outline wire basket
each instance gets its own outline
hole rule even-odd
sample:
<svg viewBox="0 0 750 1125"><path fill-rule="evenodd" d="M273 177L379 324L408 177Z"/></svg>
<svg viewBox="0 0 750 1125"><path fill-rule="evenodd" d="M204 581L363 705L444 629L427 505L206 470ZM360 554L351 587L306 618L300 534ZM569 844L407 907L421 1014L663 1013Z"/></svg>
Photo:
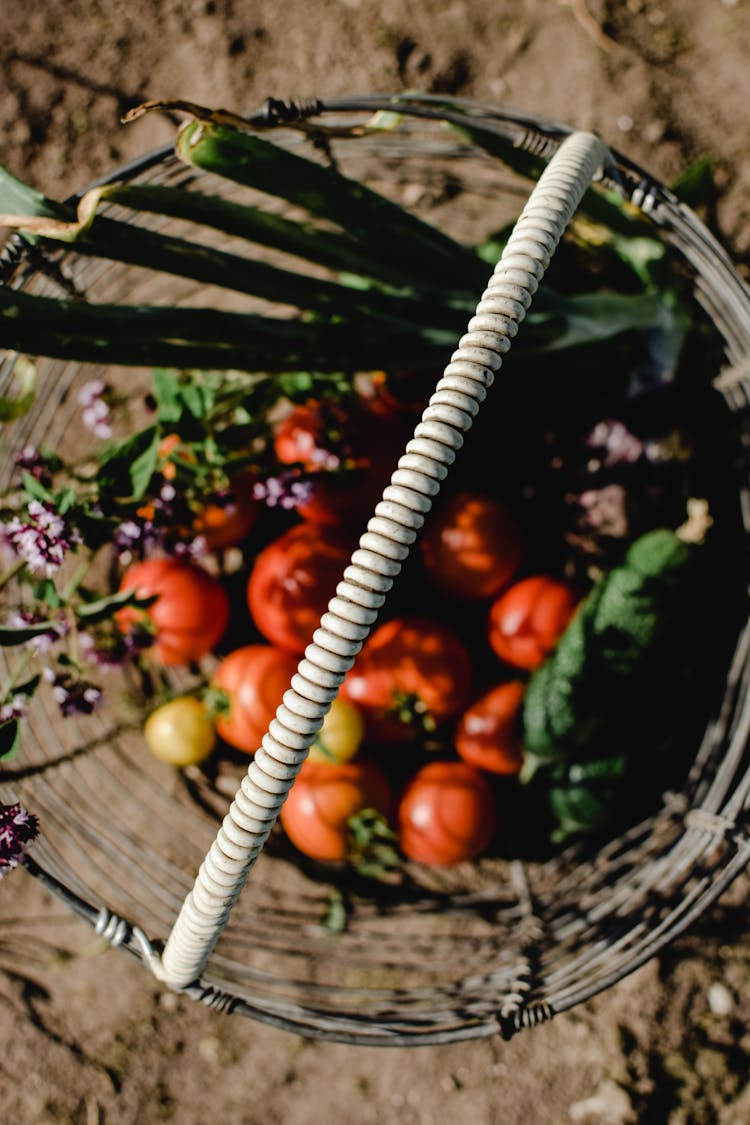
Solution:
<svg viewBox="0 0 750 1125"><path fill-rule="evenodd" d="M180 983L182 990L222 1011L233 1011L300 1034L359 1044L420 1046L515 1032L588 1000L632 971L669 943L713 903L750 859L746 820L750 779L748 753L748 625L743 601L725 653L716 656L726 680L724 700L695 744L692 764L650 815L595 851L579 844L545 859L488 859L447 872L420 871L403 886L353 897L346 930L333 936L322 928L333 880L323 871L296 861L280 836L272 833L246 889L221 919L221 935L197 977ZM38 816L44 829L27 868L112 943L140 957L158 973L160 942L171 932L228 805L227 793L198 775L177 772L144 754L139 732L119 727L105 712L59 722L54 704L41 696L30 712L21 756L0 772L0 798L22 802ZM346 174L418 210L458 239L470 242L479 229L498 229L518 212L529 184L471 141L468 131L511 147L533 172L554 157L573 130L547 121L468 101L402 96L344 98L290 105L272 101L249 120L283 146L334 159ZM747 528L748 502L741 419L749 400L750 293L721 248L688 207L627 159L602 148L588 171L632 204L681 258L696 301L720 339L727 367L703 375L716 386L726 437L726 472L738 527ZM42 244L33 249L15 237L6 248L2 265L5 284L38 294L88 296L97 301L227 306L227 294L188 280ZM77 391L84 382L104 374L135 400L149 385L145 367L105 369L90 361L38 360L39 393L34 407L8 431L2 484L8 484L14 455L29 444L64 450L85 440L77 426ZM108 177L106 182L196 185L234 199L240 188L181 164L169 148L156 152ZM361 129L377 111L400 114L398 128ZM179 235L180 221L149 216L143 225ZM6 354L0 373L4 387L13 381L16 356ZM116 218L121 212L110 204L102 212Z"/></svg>

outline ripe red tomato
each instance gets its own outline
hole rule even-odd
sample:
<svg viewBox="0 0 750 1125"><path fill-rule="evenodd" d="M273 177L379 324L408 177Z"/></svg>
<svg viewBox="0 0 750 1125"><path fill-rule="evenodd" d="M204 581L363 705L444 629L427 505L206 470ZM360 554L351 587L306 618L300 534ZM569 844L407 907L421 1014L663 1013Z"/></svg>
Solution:
<svg viewBox="0 0 750 1125"><path fill-rule="evenodd" d="M328 525L344 525L356 528L363 527L388 483L408 436L406 429L398 420L385 419L363 404L354 407L349 415L333 404L310 402L294 409L280 424L274 439L275 453L281 464L300 464L310 491L310 496L296 507L299 515L307 521Z"/></svg>
<svg viewBox="0 0 750 1125"><path fill-rule="evenodd" d="M248 605L257 628L271 643L300 655L309 643L348 563L353 545L349 539L331 530L324 533L314 525L305 523L292 527L260 552L251 571L247 588Z"/></svg>
<svg viewBox="0 0 750 1125"><path fill-rule="evenodd" d="M509 588L491 606L488 620L490 644L500 659L515 667L532 670L539 666L557 643L573 614L576 604L575 594L566 583L546 576L534 576L522 580Z"/></svg>
<svg viewBox="0 0 750 1125"><path fill-rule="evenodd" d="M397 369L393 371L378 370L360 373L356 381L358 391L367 402L369 409L378 414L391 418L400 414L421 414L426 406L442 372L435 370L411 369Z"/></svg>
<svg viewBox="0 0 750 1125"><path fill-rule="evenodd" d="M523 762L521 740L517 727L521 705L526 688L522 681L516 680L500 684L486 692L464 712L456 728L455 745L459 756L470 765L495 774L512 775L519 773Z"/></svg>
<svg viewBox="0 0 750 1125"><path fill-rule="evenodd" d="M123 574L120 590L135 590L141 598L156 596L157 600L148 609L126 606L115 615L118 626L123 632L129 632L145 619L155 633L154 650L158 659L165 665L179 665L198 660L212 649L225 631L229 618L229 603L227 595L218 580L199 567L177 559L167 557L148 559L131 565Z"/></svg>
<svg viewBox="0 0 750 1125"><path fill-rule="evenodd" d="M420 543L423 561L431 580L437 588L449 596L462 599L479 599L493 597L513 578L521 562L522 552L521 535L515 520L499 501L479 494L465 492L454 496L437 509L425 527Z"/></svg>
<svg viewBox="0 0 750 1125"><path fill-rule="evenodd" d="M278 425L274 437L274 452L279 463L290 465L298 464L308 473L339 468L342 453L341 446L344 438L347 421L345 412L336 404L310 401L303 405L295 406Z"/></svg>
<svg viewBox="0 0 750 1125"><path fill-rule="evenodd" d="M458 715L465 705L471 688L471 668L469 654L463 643L443 625L425 618L397 618L383 624L367 640L342 686L341 694L356 704L364 714L368 740L383 742L399 741L418 737L425 729L433 729Z"/></svg>
<svg viewBox="0 0 750 1125"><path fill-rule="evenodd" d="M321 861L342 861L348 855L348 823L355 814L367 808L373 808L387 818L391 813L393 801L390 785L382 771L371 761L361 758L339 765L320 764L307 760L282 807L280 816L281 822L291 842L306 855Z"/></svg>
<svg viewBox="0 0 750 1125"><path fill-rule="evenodd" d="M445 866L475 858L486 849L495 832L497 817L495 798L487 782L479 772L464 762L440 761L431 763L419 770L408 784L401 798L398 811L398 832L401 849L407 857L417 862L432 865Z"/></svg>
<svg viewBox="0 0 750 1125"><path fill-rule="evenodd" d="M229 713L220 715L216 721L217 732L227 742L236 748L251 754L257 750L296 671L298 661L294 654L268 645L249 645L233 651L220 662L213 675L212 686L226 693L229 700Z"/></svg>

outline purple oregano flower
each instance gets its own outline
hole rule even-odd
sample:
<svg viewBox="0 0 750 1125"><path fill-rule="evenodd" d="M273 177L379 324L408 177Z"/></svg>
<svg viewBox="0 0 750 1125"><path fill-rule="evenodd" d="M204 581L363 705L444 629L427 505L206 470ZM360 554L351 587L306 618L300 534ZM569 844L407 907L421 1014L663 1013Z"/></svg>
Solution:
<svg viewBox="0 0 750 1125"><path fill-rule="evenodd" d="M89 380L80 390L78 397L79 402L82 407L82 421L85 427L97 437L104 439L110 438L113 432L111 423L110 408L106 400L106 396L109 389L108 385L100 379Z"/></svg>
<svg viewBox="0 0 750 1125"><path fill-rule="evenodd" d="M0 533L16 555L24 560L32 571L51 577L61 566L68 551L82 542L77 530L62 516L58 514L50 503L32 499L27 505L28 523L15 517L0 527Z"/></svg>
<svg viewBox="0 0 750 1125"><path fill-rule="evenodd" d="M265 480L256 482L253 489L253 498L263 502L269 507L277 507L290 510L308 502L313 494L314 487L311 481L301 479L293 472L282 472L278 476L265 478Z"/></svg>
<svg viewBox="0 0 750 1125"><path fill-rule="evenodd" d="M20 803L10 805L0 805L0 879L4 877L9 870L17 866L23 861L26 849L38 836L38 822L36 817L30 814Z"/></svg>
<svg viewBox="0 0 750 1125"><path fill-rule="evenodd" d="M45 668L43 673L44 679L51 683L53 696L59 707L64 717L76 714L91 714L101 703L103 699L103 692L97 685L89 681L76 678L68 672L60 672L56 674L49 668Z"/></svg>

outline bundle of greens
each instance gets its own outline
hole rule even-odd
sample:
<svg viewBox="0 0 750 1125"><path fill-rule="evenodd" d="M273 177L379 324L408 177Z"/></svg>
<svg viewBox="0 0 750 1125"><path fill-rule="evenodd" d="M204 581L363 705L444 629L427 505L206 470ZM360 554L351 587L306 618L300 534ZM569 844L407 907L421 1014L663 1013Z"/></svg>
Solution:
<svg viewBox="0 0 750 1125"><path fill-rule="evenodd" d="M179 131L174 151L183 162L207 174L203 183L174 186L145 183L112 183L90 189L74 204L51 200L0 169L0 224L18 229L26 242L44 249L67 244L77 252L170 274L274 304L269 312L234 312L221 308L110 304L72 297L51 298L0 286L0 346L31 354L114 364L253 371L410 369L433 370L445 363L472 314L510 230L488 231L476 246L467 246L338 170L275 144L255 132L239 118L191 106L194 116ZM670 379L690 322L677 277L647 223L610 197L589 192L584 203L591 239L579 229L592 261L606 255L614 285L569 294L543 284L515 350L530 361L552 353L583 353L616 337L638 334L651 379ZM279 214L278 209L232 200L204 189L214 175L297 209L295 218ZM472 143L527 173L528 156L478 128L469 138ZM196 237L178 237L145 227L142 220L148 213L190 223ZM213 246L219 234L233 236L244 249L226 251ZM100 210L103 204L117 205L133 216L114 218ZM272 264L263 258L268 250L282 253L289 265ZM392 114L385 127L398 128L398 114ZM370 129L376 133L383 125L374 118Z"/></svg>
<svg viewBox="0 0 750 1125"><path fill-rule="evenodd" d="M582 602L551 656L532 674L524 699L523 724L525 759L521 781L544 778L549 801L558 825L555 839L597 828L614 819L626 775L640 766L648 771L647 759L654 751L646 733L655 726L654 697L647 689L649 678L658 681L678 650L705 573L704 548L667 529L657 529L641 536L629 547L621 564L605 573ZM627 751L623 749L623 731L631 741Z"/></svg>

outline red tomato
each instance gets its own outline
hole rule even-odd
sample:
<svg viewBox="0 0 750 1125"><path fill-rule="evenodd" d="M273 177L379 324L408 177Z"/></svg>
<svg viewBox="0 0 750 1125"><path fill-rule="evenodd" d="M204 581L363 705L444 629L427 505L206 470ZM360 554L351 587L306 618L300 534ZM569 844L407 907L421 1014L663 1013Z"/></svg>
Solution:
<svg viewBox="0 0 750 1125"><path fill-rule="evenodd" d="M381 496L397 463L397 456L383 468L370 466L360 466L340 472L322 472L307 480L311 490L308 499L296 506L298 514L308 522L325 526L345 526L358 533L364 530L366 524Z"/></svg>
<svg viewBox="0 0 750 1125"><path fill-rule="evenodd" d="M318 764L307 760L282 807L280 816L281 822L291 842L306 855L321 861L342 861L348 856L348 823L355 814L367 808L373 808L386 817L390 814L393 802L390 786L385 776L375 764L365 759L359 758L341 765Z"/></svg>
<svg viewBox="0 0 750 1125"><path fill-rule="evenodd" d="M381 370L360 374L357 383L358 389L368 404L369 409L378 414L389 417L405 413L410 414L421 414L426 406L442 372L434 370L430 371L419 369L398 369L388 372Z"/></svg>
<svg viewBox="0 0 750 1125"><path fill-rule="evenodd" d="M164 665L179 665L198 660L212 649L225 631L229 618L229 600L219 581L197 566L172 558L154 558L135 563L126 570L120 585L121 590L136 590L141 597L157 596L157 600L146 610L128 606L116 613L117 626L124 632L130 631L145 617L155 633L155 654Z"/></svg>
<svg viewBox="0 0 750 1125"><path fill-rule="evenodd" d="M315 523L358 527L365 524L389 480L408 437L406 430L401 424L381 417L365 406L357 407L349 417L338 406L311 402L295 408L279 426L274 439L275 453L281 464L300 464L311 492L309 498L296 507L302 518Z"/></svg>
<svg viewBox="0 0 750 1125"><path fill-rule="evenodd" d="M303 405L296 406L280 423L274 436L274 451L278 461L286 465L299 464L307 473L338 468L341 460L340 449L347 421L345 413L338 405L311 401Z"/></svg>
<svg viewBox="0 0 750 1125"><path fill-rule="evenodd" d="M471 688L471 665L466 647L453 633L439 623L424 618L397 618L382 625L369 637L342 685L341 694L356 704L364 714L368 738L373 741L389 742L415 738L426 729L433 729L458 715L465 705Z"/></svg>
<svg viewBox="0 0 750 1125"><path fill-rule="evenodd" d="M476 493L460 493L440 506L425 527L420 543L424 564L432 581L439 590L452 597L464 599L480 599L494 596L512 579L520 564L522 555L521 535L515 520L499 501Z"/></svg>
<svg viewBox="0 0 750 1125"><path fill-rule="evenodd" d="M224 740L236 748L251 754L257 750L296 671L298 660L292 653L266 645L249 645L233 651L220 662L212 678L212 686L226 693L229 698L229 712L216 719L216 730Z"/></svg>
<svg viewBox="0 0 750 1125"><path fill-rule="evenodd" d="M443 866L473 859L486 849L495 832L497 815L494 796L487 782L479 772L463 762L440 761L431 763L419 770L406 787L398 808L398 832L401 849L408 858L420 863Z"/></svg>
<svg viewBox="0 0 750 1125"><path fill-rule="evenodd" d="M546 576L534 576L522 580L509 588L491 606L489 617L489 642L501 660L516 667L532 670L539 666L557 643L573 614L576 604L575 596L568 584Z"/></svg>
<svg viewBox="0 0 750 1125"><path fill-rule="evenodd" d="M455 746L460 757L470 765L495 774L512 775L519 773L523 762L521 741L517 727L520 708L526 688L522 681L515 680L498 685L484 694L464 712L457 726L455 737Z"/></svg>
<svg viewBox="0 0 750 1125"><path fill-rule="evenodd" d="M258 555L248 580L247 593L250 612L259 630L271 643L295 653L304 653L349 560L353 544L332 530L323 532L314 525L302 523L290 529L271 543Z"/></svg>

